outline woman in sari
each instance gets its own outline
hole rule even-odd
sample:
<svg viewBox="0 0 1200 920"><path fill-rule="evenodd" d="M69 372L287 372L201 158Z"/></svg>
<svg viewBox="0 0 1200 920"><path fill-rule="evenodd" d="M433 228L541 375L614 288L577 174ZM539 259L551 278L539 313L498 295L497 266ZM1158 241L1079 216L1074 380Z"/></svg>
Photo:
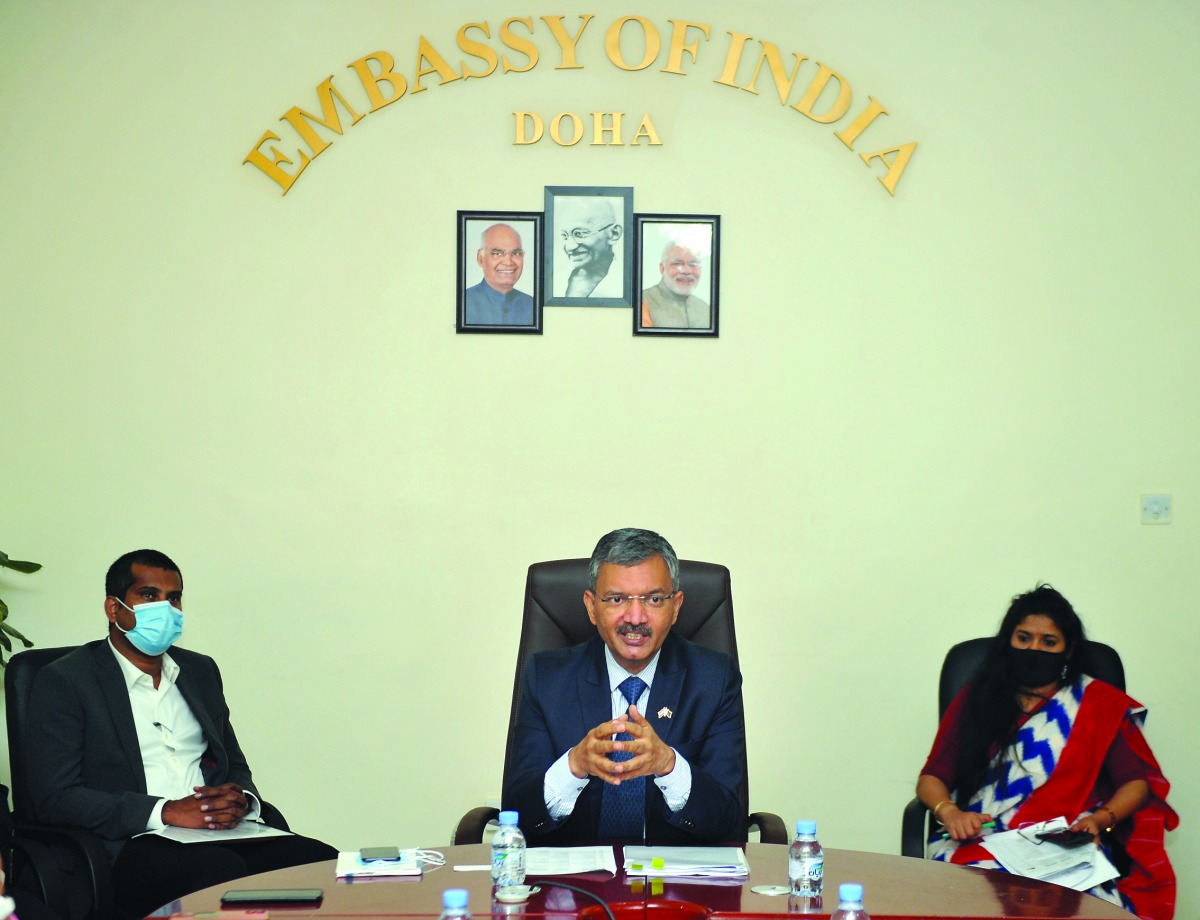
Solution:
<svg viewBox="0 0 1200 920"><path fill-rule="evenodd" d="M1169 787L1141 731L1146 709L1118 689L1087 675L1087 642L1082 624L1068 600L1048 585L1015 597L979 671L948 707L917 785L917 794L938 821L929 845L932 858L960 864L1002 869L986 848L985 823L992 822L997 833L1064 816L1072 830L1089 833L1122 871L1122 877L1090 892L1149 920L1171 920L1174 914L1175 878L1162 846L1164 830L1175 827L1179 819L1165 801Z"/></svg>

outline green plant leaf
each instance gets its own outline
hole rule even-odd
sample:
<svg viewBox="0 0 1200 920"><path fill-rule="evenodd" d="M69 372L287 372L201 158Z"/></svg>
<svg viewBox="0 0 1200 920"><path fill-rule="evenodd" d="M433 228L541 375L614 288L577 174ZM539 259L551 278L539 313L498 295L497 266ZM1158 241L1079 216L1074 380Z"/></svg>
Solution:
<svg viewBox="0 0 1200 920"><path fill-rule="evenodd" d="M0 633L7 633L15 637L21 641L26 648L32 647L34 643L25 636L18 630L7 623L0 623Z"/></svg>
<svg viewBox="0 0 1200 920"><path fill-rule="evenodd" d="M0 553L0 566L24 573L32 573L42 569L42 564L28 561L12 560L5 553Z"/></svg>
<svg viewBox="0 0 1200 920"><path fill-rule="evenodd" d="M8 612L8 608L4 601L0 599L0 622L7 618Z"/></svg>
<svg viewBox="0 0 1200 920"><path fill-rule="evenodd" d="M10 652L12 651L12 643L8 636L2 627L0 627L0 645L6 650Z"/></svg>

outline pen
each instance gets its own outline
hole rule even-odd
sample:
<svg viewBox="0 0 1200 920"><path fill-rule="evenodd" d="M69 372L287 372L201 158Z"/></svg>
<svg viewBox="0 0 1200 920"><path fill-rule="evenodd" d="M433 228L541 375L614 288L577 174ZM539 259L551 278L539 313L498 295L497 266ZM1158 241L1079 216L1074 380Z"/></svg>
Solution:
<svg viewBox="0 0 1200 920"><path fill-rule="evenodd" d="M990 821L988 822L984 822L981 826L982 828L993 829L995 828L995 821ZM940 835L940 839L949 839L950 835L948 831L943 831Z"/></svg>

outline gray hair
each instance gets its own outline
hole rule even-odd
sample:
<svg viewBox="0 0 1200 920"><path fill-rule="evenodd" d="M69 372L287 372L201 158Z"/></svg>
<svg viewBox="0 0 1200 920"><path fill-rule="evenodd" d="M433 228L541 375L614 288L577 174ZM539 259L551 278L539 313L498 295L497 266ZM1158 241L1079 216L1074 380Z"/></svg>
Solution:
<svg viewBox="0 0 1200 920"><path fill-rule="evenodd" d="M519 243L521 240L520 233L515 228L508 224L500 222L492 225L484 229L481 233L480 237L479 250L481 251L487 248L486 239L488 234L494 229L500 227L504 227L513 231L517 235Z"/></svg>
<svg viewBox="0 0 1200 920"><path fill-rule="evenodd" d="M638 528L622 528L608 533L599 540L591 556L589 571L589 590L594 592L600 567L605 564L614 564L627 567L640 564L654 557L661 557L666 564L671 578L673 591L680 589L679 560L670 543L662 536L652 531Z"/></svg>

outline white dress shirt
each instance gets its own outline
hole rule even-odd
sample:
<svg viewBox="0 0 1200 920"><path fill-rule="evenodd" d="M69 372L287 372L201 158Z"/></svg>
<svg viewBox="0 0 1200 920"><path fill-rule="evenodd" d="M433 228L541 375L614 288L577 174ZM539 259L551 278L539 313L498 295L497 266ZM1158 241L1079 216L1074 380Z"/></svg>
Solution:
<svg viewBox="0 0 1200 920"><path fill-rule="evenodd" d="M560 820L570 815L580 794L590 780L590 776L579 778L571 772L568 761L569 749L548 768L544 781L544 797L549 814L554 820ZM636 704L639 712L644 715L657 666L659 654L655 655L642 671L635 675L621 668L606 645L604 650L610 687L613 720L625 714L629 705L619 688L621 683L631 676L639 677L647 684ZM663 794L667 807L674 813L686 806L691 790L691 770L689 762L676 751L675 766L671 773L663 776L654 776L653 780Z"/></svg>
<svg viewBox="0 0 1200 920"><path fill-rule="evenodd" d="M148 820L146 830L159 830L166 826L160 814L166 801L185 798L194 795L194 787L206 785L200 764L208 745L200 725L176 685L180 669L167 652L163 654L159 686L155 689L152 676L142 671L117 651L110 638L109 644L125 678L145 775L147 794L160 797ZM251 793L242 791L251 805L246 820L257 818L260 809L258 801Z"/></svg>

